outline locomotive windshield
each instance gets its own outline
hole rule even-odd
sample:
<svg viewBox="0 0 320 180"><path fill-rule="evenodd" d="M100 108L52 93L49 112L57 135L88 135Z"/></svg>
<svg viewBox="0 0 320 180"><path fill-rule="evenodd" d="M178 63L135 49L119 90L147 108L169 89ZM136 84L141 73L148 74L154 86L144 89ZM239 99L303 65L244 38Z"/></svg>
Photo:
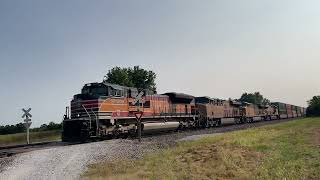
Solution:
<svg viewBox="0 0 320 180"><path fill-rule="evenodd" d="M107 96L108 94L108 88L102 84L88 84L84 86L82 90L82 94L90 94L103 96Z"/></svg>
<svg viewBox="0 0 320 180"><path fill-rule="evenodd" d="M91 91L91 93L96 94L102 95L107 94L107 89L103 87L95 87L97 88L92 88Z"/></svg>

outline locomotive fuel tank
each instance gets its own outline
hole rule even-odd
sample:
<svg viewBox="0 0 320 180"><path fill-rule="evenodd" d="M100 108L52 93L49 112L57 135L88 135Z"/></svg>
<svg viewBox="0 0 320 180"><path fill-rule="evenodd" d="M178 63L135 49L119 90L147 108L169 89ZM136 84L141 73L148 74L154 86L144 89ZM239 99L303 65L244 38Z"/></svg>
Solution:
<svg viewBox="0 0 320 180"><path fill-rule="evenodd" d="M177 130L179 128L180 124L179 122L152 122L150 123L142 123L143 125L143 130L142 128L143 133L148 133L164 131L168 131Z"/></svg>

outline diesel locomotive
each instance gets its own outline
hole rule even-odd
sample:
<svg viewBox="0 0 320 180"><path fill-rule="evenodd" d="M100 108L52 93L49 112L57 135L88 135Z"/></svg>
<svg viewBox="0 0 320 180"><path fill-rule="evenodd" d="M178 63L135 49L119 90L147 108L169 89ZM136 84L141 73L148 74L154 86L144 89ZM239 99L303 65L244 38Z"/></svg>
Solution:
<svg viewBox="0 0 320 180"><path fill-rule="evenodd" d="M136 88L117 85L104 82L102 83L89 83L84 85L80 94L75 94L71 102L71 106L66 108L66 113L64 117L63 124L62 141L84 141L93 138L108 138L134 136L137 134L137 121L135 115L138 112L144 112L141 121L141 129L142 133L150 133L164 131L180 130L194 128L205 128L219 126L223 124L233 124L250 123L256 121L271 120L287 118L292 118L304 116L306 112L305 108L282 103L272 103L267 106L258 105L232 100L224 100L207 97L195 97L187 94L171 92L162 94L157 94L149 90L144 90L140 91Z"/></svg>

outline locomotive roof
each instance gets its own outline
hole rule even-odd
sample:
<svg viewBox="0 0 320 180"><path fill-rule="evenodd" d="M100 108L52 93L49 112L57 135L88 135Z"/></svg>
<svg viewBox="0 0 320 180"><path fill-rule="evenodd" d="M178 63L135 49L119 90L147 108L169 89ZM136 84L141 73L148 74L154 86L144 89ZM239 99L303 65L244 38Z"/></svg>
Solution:
<svg viewBox="0 0 320 180"><path fill-rule="evenodd" d="M243 101L241 102L245 105L248 105L253 104L245 101Z"/></svg>
<svg viewBox="0 0 320 180"><path fill-rule="evenodd" d="M114 89L120 90L129 89L133 89L137 90L137 88L124 86L119 85L106 82L101 83L104 84L104 85L112 87Z"/></svg>
<svg viewBox="0 0 320 180"><path fill-rule="evenodd" d="M202 96L200 97L194 97L197 99L206 99L212 101L226 101L218 98L212 98L208 96Z"/></svg>
<svg viewBox="0 0 320 180"><path fill-rule="evenodd" d="M168 95L170 97L182 99L194 99L194 96L182 93L170 92L166 93L162 95Z"/></svg>
<svg viewBox="0 0 320 180"><path fill-rule="evenodd" d="M231 100L231 103L234 105L242 105L242 102L234 100Z"/></svg>

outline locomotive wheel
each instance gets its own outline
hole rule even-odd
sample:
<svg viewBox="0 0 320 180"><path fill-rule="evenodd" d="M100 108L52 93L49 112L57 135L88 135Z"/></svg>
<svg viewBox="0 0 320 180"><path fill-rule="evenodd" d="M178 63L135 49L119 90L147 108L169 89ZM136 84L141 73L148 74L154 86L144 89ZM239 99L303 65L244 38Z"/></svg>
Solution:
<svg viewBox="0 0 320 180"><path fill-rule="evenodd" d="M113 133L114 138L116 139L120 138L121 134L120 135L119 131L115 130Z"/></svg>
<svg viewBox="0 0 320 180"><path fill-rule="evenodd" d="M205 126L205 128L210 128L210 122L211 121L207 120Z"/></svg>
<svg viewBox="0 0 320 180"><path fill-rule="evenodd" d="M243 117L242 120L243 125L244 124L247 123L247 119Z"/></svg>
<svg viewBox="0 0 320 180"><path fill-rule="evenodd" d="M123 133L122 135L121 133L121 138L126 139L130 136L129 135L128 133Z"/></svg>
<svg viewBox="0 0 320 180"><path fill-rule="evenodd" d="M221 120L216 120L216 127L222 126L221 125Z"/></svg>

